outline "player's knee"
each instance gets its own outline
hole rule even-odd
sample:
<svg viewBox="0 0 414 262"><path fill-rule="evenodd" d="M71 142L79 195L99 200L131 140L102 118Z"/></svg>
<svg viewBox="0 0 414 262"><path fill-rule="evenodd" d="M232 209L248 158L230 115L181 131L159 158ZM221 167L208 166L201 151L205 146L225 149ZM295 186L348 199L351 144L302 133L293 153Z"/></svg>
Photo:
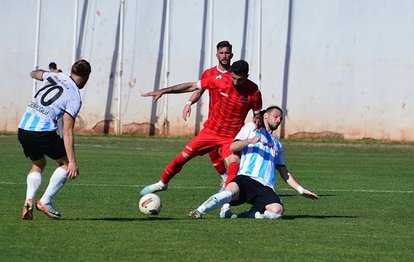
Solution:
<svg viewBox="0 0 414 262"><path fill-rule="evenodd" d="M266 206L266 210L275 214L279 214L282 215L284 210L283 206L282 205L277 203L274 203Z"/></svg>

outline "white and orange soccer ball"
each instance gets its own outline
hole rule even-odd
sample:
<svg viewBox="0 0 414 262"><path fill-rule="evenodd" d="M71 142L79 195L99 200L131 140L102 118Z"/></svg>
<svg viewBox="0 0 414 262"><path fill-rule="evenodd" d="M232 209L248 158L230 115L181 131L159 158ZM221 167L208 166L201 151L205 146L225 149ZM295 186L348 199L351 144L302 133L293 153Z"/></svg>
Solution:
<svg viewBox="0 0 414 262"><path fill-rule="evenodd" d="M160 197L155 194L151 193L146 195L145 195L140 199L139 204L139 209L143 214L148 215L158 215L160 212L162 207L162 203Z"/></svg>

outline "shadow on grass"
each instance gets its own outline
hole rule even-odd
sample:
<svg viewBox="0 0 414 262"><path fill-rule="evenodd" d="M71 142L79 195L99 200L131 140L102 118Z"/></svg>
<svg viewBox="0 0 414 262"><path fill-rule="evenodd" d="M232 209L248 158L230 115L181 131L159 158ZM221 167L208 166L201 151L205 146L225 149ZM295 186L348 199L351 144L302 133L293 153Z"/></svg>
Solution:
<svg viewBox="0 0 414 262"><path fill-rule="evenodd" d="M356 216L348 216L330 215L283 215L282 219L285 220L305 219L323 219L340 218L356 218Z"/></svg>
<svg viewBox="0 0 414 262"><path fill-rule="evenodd" d="M304 197L298 194L278 194L279 197ZM337 196L339 195L329 194L318 194L319 197L330 197Z"/></svg>

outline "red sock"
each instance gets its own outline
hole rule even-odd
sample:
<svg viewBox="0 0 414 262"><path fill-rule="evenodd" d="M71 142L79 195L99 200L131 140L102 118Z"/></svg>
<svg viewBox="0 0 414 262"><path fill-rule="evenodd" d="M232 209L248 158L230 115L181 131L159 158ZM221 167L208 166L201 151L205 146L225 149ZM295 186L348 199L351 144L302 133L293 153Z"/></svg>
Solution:
<svg viewBox="0 0 414 262"><path fill-rule="evenodd" d="M161 181L165 184L169 183L170 180L179 172L180 172L184 164L188 162L189 160L189 158L185 158L181 152L176 158L167 165L163 172L161 176Z"/></svg>
<svg viewBox="0 0 414 262"><path fill-rule="evenodd" d="M224 174L226 171L225 164L224 166L224 161L218 161L220 162L213 163L213 166L220 175Z"/></svg>
<svg viewBox="0 0 414 262"><path fill-rule="evenodd" d="M225 183L225 186L235 178L237 174L239 167L239 163L237 162L233 162L231 163L230 163L227 169L227 173L228 175L227 179Z"/></svg>

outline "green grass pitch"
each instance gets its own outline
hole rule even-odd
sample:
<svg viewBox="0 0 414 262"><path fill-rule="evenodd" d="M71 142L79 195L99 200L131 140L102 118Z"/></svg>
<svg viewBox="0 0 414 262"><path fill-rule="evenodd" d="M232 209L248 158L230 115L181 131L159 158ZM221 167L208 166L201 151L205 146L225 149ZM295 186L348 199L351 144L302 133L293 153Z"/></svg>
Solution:
<svg viewBox="0 0 414 262"><path fill-rule="evenodd" d="M164 138L100 136L76 136L76 146L80 175L76 180L68 182L53 202L62 214L62 220L51 220L35 209L33 221L22 221L20 217L26 189L26 176L30 163L24 156L15 135L1 135L0 140L0 260L5 261L412 261L414 253L414 144L366 142L283 140L288 167L303 186L319 194L321 199L314 201L301 197L278 177L276 191L283 199L286 210L283 219L275 221L248 219L218 219L218 211L209 213L203 220L191 220L186 215L219 189L220 180L206 156L195 158L173 179L167 191L158 193L164 204L159 216L145 216L138 211L139 192L145 185L158 181L163 167L179 153L189 138ZM48 158L48 164L43 178L42 193L56 164ZM238 212L248 209L247 204L233 209Z"/></svg>

